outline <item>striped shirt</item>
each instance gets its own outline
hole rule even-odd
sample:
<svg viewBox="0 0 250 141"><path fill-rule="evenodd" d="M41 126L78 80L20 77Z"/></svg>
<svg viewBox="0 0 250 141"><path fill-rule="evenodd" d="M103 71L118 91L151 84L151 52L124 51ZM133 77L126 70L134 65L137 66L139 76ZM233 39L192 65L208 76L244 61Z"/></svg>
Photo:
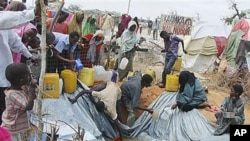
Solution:
<svg viewBox="0 0 250 141"><path fill-rule="evenodd" d="M6 104L6 108L2 115L2 124L1 126L8 130L11 134L24 132L25 131L29 130L30 125L26 108L28 104L28 95L23 92L25 91L19 90L6 90L5 93L6 97L5 98Z"/></svg>

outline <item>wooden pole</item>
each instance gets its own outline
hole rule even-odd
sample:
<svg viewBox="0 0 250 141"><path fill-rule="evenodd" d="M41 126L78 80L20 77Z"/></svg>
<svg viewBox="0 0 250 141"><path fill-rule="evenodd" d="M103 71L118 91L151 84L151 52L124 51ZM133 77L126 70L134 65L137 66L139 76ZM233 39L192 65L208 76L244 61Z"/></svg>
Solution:
<svg viewBox="0 0 250 141"><path fill-rule="evenodd" d="M58 8L55 18L54 17L50 26L49 31L50 33L53 29L53 27L60 14L61 10L63 7L65 2L63 1L65 0L62 0L62 1L59 8Z"/></svg>
<svg viewBox="0 0 250 141"><path fill-rule="evenodd" d="M43 82L45 73L46 63L46 8L44 2L44 0L39 0L41 8L41 18L42 26L41 48L41 69L39 81L39 89L37 97L37 102L38 100L37 107L38 107L37 111L39 123L38 128L38 136L37 140L40 141L42 140L43 127L42 114L42 98Z"/></svg>
<svg viewBox="0 0 250 141"><path fill-rule="evenodd" d="M129 0L127 12L128 15L129 13L131 0Z"/></svg>

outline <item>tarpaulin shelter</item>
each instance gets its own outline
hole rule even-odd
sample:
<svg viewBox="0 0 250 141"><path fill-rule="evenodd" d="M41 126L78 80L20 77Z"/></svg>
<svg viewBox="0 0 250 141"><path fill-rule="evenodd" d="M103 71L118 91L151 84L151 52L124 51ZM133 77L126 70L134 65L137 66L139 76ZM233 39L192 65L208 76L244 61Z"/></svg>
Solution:
<svg viewBox="0 0 250 141"><path fill-rule="evenodd" d="M213 66L214 63L218 56L223 52L227 42L227 38L229 34L229 30L227 26L223 25L219 25L209 24L205 22L202 22L195 24L191 34L191 40L189 44L187 45L186 50L188 54L183 56L183 62L182 67L186 69L190 69L197 72L203 72L212 70Z"/></svg>

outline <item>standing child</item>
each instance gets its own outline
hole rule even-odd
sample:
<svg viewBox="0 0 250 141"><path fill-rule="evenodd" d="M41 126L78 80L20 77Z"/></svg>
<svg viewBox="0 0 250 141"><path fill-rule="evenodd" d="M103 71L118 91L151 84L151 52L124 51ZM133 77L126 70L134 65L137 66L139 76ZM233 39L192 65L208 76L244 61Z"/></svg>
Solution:
<svg viewBox="0 0 250 141"><path fill-rule="evenodd" d="M231 89L230 96L226 97L222 103L221 108L215 115L215 116L217 120L216 122L218 125L217 129L215 131L214 135L221 135L224 133L229 131L229 126L232 125L241 125L243 124L245 120L244 109L244 103L242 99L240 99L240 95L243 93L243 89L241 85L237 84L234 84ZM230 118L226 118L223 116L223 112L232 112L236 115L234 117Z"/></svg>
<svg viewBox="0 0 250 141"><path fill-rule="evenodd" d="M36 97L33 87L29 87L29 83L31 82L30 73L28 67L23 63L18 63L16 64L11 64L7 66L5 73L7 80L12 84L9 88L5 90L5 94L6 108L2 116L2 124L1 126L9 131L11 135L13 141L24 141L28 139L24 137L26 136L25 135L30 128L29 118L27 112L28 110L32 110L34 104L34 100Z"/></svg>

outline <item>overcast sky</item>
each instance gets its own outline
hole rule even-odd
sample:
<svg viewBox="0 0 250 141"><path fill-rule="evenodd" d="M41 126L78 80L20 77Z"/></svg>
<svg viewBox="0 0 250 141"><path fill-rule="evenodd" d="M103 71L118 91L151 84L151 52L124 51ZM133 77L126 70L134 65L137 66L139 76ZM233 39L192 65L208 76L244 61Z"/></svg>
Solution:
<svg viewBox="0 0 250 141"><path fill-rule="evenodd" d="M230 0L131 0L129 11L129 14L134 17L134 16L141 17L145 18L150 17L151 20L162 14L167 14L171 12L177 12L177 14L184 16L188 16L193 17L198 15L202 21L217 22L225 16L232 15L234 11L231 9L229 9L230 5ZM103 10L113 11L117 11L123 13L127 13L128 9L129 0L65 0L66 4L71 3L78 3L85 9L91 9L95 8ZM250 0L234 0L238 5L238 9L250 9Z"/></svg>
<svg viewBox="0 0 250 141"><path fill-rule="evenodd" d="M200 20L205 21L217 23L224 17L232 15L236 11L229 9L230 5L230 0L131 0L129 11L129 14L133 17L137 16L139 18L141 17L145 19L148 18L153 19L162 14L168 14L172 12L177 12L178 15L184 16L195 17L199 14ZM127 13L128 10L129 0L65 0L65 5L66 7L71 4L79 5L83 9L97 9L111 11L116 11L122 13ZM250 0L234 0L237 4L239 10L243 10L250 9ZM26 0L31 1L33 0Z"/></svg>

